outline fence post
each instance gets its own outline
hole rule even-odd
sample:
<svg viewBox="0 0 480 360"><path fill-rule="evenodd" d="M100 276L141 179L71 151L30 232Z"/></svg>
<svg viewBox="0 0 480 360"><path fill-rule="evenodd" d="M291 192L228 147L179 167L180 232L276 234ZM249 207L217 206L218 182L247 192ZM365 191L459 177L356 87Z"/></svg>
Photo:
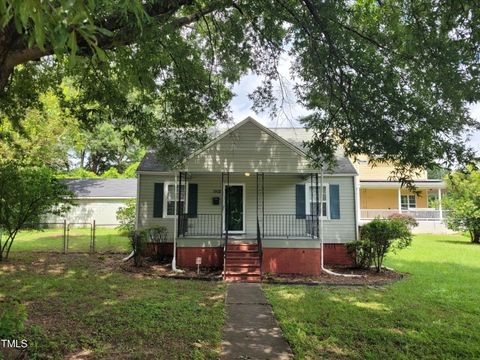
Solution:
<svg viewBox="0 0 480 360"><path fill-rule="evenodd" d="M66 219L64 219L64 222L63 226L64 232L63 236L64 240L64 254L68 253L67 252L67 228Z"/></svg>
<svg viewBox="0 0 480 360"><path fill-rule="evenodd" d="M97 221L93 220L92 237L92 252L95 252L95 248L96 234L96 222Z"/></svg>

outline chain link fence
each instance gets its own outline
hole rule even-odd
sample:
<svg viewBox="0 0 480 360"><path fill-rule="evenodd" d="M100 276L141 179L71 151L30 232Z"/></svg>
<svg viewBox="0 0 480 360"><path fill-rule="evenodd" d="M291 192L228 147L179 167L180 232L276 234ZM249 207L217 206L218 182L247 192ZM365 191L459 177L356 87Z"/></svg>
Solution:
<svg viewBox="0 0 480 360"><path fill-rule="evenodd" d="M71 252L92 253L125 253L130 252L130 242L128 236L116 228L118 224L97 224L94 219L92 222L80 222L70 223L66 221L60 222L50 222L40 223L21 230L16 236L11 249L12 252L21 251L37 251L67 253ZM3 232L3 239L7 238L5 232Z"/></svg>

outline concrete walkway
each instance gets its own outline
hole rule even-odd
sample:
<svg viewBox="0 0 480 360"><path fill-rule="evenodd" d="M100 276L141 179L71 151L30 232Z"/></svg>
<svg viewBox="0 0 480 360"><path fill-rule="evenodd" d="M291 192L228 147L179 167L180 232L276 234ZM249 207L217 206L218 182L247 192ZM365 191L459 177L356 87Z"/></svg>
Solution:
<svg viewBox="0 0 480 360"><path fill-rule="evenodd" d="M221 359L267 359L274 360L293 359L293 355L289 346L285 340L274 316L271 307L268 303L264 295L260 284L242 283L234 283L229 285L227 289L226 304L227 319L223 337Z"/></svg>

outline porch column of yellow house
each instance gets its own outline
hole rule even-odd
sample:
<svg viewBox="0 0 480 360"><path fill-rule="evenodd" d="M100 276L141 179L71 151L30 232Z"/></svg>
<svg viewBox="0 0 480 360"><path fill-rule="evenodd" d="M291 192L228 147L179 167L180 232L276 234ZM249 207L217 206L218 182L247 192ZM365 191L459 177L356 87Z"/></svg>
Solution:
<svg viewBox="0 0 480 360"><path fill-rule="evenodd" d="M398 202L398 209L399 213L402 213L401 200L401 190L400 186L397 190Z"/></svg>

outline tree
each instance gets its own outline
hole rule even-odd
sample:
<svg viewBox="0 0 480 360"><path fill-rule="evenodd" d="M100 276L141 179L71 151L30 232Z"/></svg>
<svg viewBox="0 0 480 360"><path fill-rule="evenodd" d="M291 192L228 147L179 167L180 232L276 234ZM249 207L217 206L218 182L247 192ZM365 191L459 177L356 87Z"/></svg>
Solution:
<svg viewBox="0 0 480 360"><path fill-rule="evenodd" d="M232 96L231 85L249 70L264 76L264 82L252 95L256 109L269 109L273 116L280 110L278 104L285 95L278 69L279 58L286 53L292 58L291 72L295 75L295 92L300 101L312 113L302 121L314 132L313 140L307 144L313 160L333 162L336 149L340 143L349 157L368 153L373 162L392 162L396 167L395 177L403 182L409 181L415 169L441 165L446 167L475 160L475 153L465 145L463 135L478 125L469 115L468 104L480 100L479 11L475 0L440 2L433 0L341 1L283 0L254 1L246 0L180 0L125 1L107 0L42 2L28 7L29 2L2 0L0 4L0 83L2 110L13 122L25 108L36 107L38 94L48 88L55 90L65 80L79 85L78 96L63 102L83 124L90 125L107 120L117 128L132 124L135 137L150 146L158 143L159 132L166 131L173 136L179 127L201 135L212 122L229 120L228 104Z"/></svg>
<svg viewBox="0 0 480 360"><path fill-rule="evenodd" d="M117 210L116 215L117 221L121 224L117 228L123 232L129 234L135 230L136 206L136 201L133 199L131 199L126 202L125 206L121 207Z"/></svg>
<svg viewBox="0 0 480 360"><path fill-rule="evenodd" d="M447 188L447 192L442 201L447 215L446 219L448 227L453 230L460 231L468 231L472 243L480 244L480 172L474 170L471 166L463 172L456 172L446 177Z"/></svg>
<svg viewBox="0 0 480 360"><path fill-rule="evenodd" d="M49 214L60 215L64 214L69 208L72 203L71 199L73 194L68 190L67 186L56 179L52 170L44 167L36 167L22 166L12 162L2 162L0 165L0 227L6 235L6 240L0 244L0 260L7 259L14 240L18 232L23 228L27 226L33 226L41 222L45 215Z"/></svg>

